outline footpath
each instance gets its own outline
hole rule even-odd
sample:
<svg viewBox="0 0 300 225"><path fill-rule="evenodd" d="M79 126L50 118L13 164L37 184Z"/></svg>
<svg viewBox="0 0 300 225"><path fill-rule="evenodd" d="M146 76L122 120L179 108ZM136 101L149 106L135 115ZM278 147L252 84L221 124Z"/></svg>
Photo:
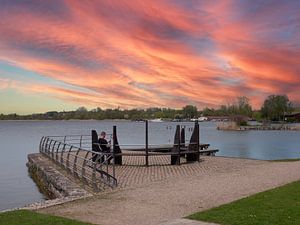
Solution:
<svg viewBox="0 0 300 225"><path fill-rule="evenodd" d="M101 225L175 225L179 224L194 225L208 225L208 223L187 220L182 218L196 212L201 211L270 189L295 181L300 180L300 161L292 162L273 162L232 158L218 157L202 157L203 161L191 164L185 164L178 166L152 166L148 168L136 166L137 167L123 166L118 169L118 178L120 182L119 188L108 192L102 193L92 197L39 210L39 212L57 215Z"/></svg>

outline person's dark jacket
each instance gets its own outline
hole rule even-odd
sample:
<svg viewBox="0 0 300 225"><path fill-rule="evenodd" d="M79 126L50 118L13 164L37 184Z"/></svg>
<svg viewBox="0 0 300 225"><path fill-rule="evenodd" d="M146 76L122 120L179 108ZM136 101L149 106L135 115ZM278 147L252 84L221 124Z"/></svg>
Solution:
<svg viewBox="0 0 300 225"><path fill-rule="evenodd" d="M99 141L100 147L102 152L110 152L110 146L109 148L107 140L103 138L99 138L98 143Z"/></svg>

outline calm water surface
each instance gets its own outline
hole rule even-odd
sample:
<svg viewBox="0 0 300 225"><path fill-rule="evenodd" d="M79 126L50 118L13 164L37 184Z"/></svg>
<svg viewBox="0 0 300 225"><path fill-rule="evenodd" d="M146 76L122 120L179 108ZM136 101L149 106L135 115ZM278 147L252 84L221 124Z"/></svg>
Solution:
<svg viewBox="0 0 300 225"><path fill-rule="evenodd" d="M92 128L98 131L104 130L111 134L113 125L117 125L119 144L144 144L144 123L123 121L0 121L0 210L18 207L44 199L43 195L39 193L37 187L28 175L26 166L27 158L27 154L37 152L40 138L45 135L89 134ZM300 131L220 131L216 130L217 124L212 122L200 123L200 137L202 143L210 143L212 147L220 149L219 156L226 156L259 159L275 159L300 158ZM149 144L165 144L172 143L176 125L179 123L168 122L161 123L149 123ZM187 139L191 134L189 128L193 127L193 123L180 123L181 125L186 126Z"/></svg>

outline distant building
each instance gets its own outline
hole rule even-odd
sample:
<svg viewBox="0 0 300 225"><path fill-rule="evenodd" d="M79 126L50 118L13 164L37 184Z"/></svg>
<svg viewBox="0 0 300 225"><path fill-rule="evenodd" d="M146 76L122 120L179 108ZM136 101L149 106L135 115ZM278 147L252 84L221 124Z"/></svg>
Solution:
<svg viewBox="0 0 300 225"><path fill-rule="evenodd" d="M208 115L207 120L212 121L225 121L223 122L229 121L233 121L237 122L242 121L248 121L251 119L247 116L243 115L235 115L233 116L209 116Z"/></svg>
<svg viewBox="0 0 300 225"><path fill-rule="evenodd" d="M300 122L300 113L292 113L294 114L286 115L285 116L285 121L291 121Z"/></svg>

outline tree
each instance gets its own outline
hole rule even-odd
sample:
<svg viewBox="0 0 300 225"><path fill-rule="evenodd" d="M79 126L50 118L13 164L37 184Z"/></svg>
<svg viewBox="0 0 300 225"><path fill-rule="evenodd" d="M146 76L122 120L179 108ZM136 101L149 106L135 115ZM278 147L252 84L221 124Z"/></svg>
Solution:
<svg viewBox="0 0 300 225"><path fill-rule="evenodd" d="M262 116L268 120L275 121L283 120L286 113L289 113L293 111L293 105L292 103L286 95L271 95L267 97L267 98L264 102L262 108L261 107Z"/></svg>
<svg viewBox="0 0 300 225"><path fill-rule="evenodd" d="M250 102L248 98L244 96L240 97L238 97L237 100L238 110L238 114L247 116L251 117L252 115L252 108L250 104Z"/></svg>
<svg viewBox="0 0 300 225"><path fill-rule="evenodd" d="M73 118L78 119L88 119L88 110L84 107L79 107L75 112L75 117Z"/></svg>
<svg viewBox="0 0 300 225"><path fill-rule="evenodd" d="M77 112L86 113L88 110L84 107L82 106L80 107L76 110Z"/></svg>
<svg viewBox="0 0 300 225"><path fill-rule="evenodd" d="M197 117L198 113L197 107L192 105L185 105L187 106L183 107L182 111L183 115L185 118L190 118L188 119L192 118Z"/></svg>
<svg viewBox="0 0 300 225"><path fill-rule="evenodd" d="M240 96L242 97L237 97L236 101L232 102L231 104L225 105L221 105L219 109L207 108L207 107L203 109L202 114L204 116L244 116L251 117L252 115L252 108L250 104L250 102L248 98L244 96Z"/></svg>
<svg viewBox="0 0 300 225"><path fill-rule="evenodd" d="M253 115L252 117L257 121L261 121L262 119L262 115L261 111L255 111L254 110Z"/></svg>

